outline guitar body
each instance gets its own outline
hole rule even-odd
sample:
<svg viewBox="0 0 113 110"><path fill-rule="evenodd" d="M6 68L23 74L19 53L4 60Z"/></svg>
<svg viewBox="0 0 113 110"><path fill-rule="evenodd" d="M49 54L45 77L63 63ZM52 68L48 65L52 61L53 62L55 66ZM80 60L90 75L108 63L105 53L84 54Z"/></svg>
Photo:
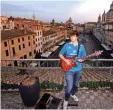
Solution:
<svg viewBox="0 0 113 110"><path fill-rule="evenodd" d="M66 72L70 70L72 67L76 66L75 60L75 56L74 56L70 58L69 57L65 57L65 59L67 59L73 62L69 65L67 65L67 63L63 60L61 60L61 65L62 69Z"/></svg>

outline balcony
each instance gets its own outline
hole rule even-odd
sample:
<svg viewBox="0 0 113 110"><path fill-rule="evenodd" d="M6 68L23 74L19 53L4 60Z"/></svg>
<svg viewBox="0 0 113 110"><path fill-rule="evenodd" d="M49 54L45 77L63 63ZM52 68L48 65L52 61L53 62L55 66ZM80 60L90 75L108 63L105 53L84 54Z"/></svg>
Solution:
<svg viewBox="0 0 113 110"><path fill-rule="evenodd" d="M5 84L5 86L2 85L1 102L2 108L7 109L25 109L30 108L23 105L18 89L16 85L18 84L27 77L39 77L39 79L41 87L41 94L43 94L46 92L48 92L57 97L59 97L63 98L64 93L65 85L64 77L65 75L63 71L60 67L60 59L14 59L10 60L1 60L1 80L2 84ZM78 106L73 106L69 106L69 108L76 109L112 109L113 107L113 103L112 105L113 99L113 90L112 92L113 86L113 59L92 59L84 63L83 69L83 73L82 78L80 82L80 86L79 90L77 94L79 98L80 101ZM71 104L69 105L73 105L74 101L70 98L69 103ZM18 61L18 66L14 66L14 61ZM10 62L12 66L8 66L9 62ZM32 63L37 64L34 66L30 64L34 64ZM22 62L24 62L24 65L22 65Z"/></svg>

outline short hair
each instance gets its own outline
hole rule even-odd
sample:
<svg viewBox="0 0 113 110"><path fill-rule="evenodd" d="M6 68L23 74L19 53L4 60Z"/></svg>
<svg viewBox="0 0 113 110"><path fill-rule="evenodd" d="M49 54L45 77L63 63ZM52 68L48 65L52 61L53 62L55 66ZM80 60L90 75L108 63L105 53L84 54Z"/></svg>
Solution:
<svg viewBox="0 0 113 110"><path fill-rule="evenodd" d="M79 34L77 31L74 31L70 33L70 37L76 35L78 38Z"/></svg>

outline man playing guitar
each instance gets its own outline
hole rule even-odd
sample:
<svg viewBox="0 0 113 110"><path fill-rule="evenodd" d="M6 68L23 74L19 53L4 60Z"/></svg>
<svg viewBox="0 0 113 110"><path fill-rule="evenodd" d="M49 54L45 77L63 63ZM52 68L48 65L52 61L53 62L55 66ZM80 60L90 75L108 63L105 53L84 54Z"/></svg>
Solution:
<svg viewBox="0 0 113 110"><path fill-rule="evenodd" d="M66 72L65 74L66 86L65 93L65 97L63 105L64 110L65 109L67 109L68 101L70 96L76 101L78 101L78 97L75 94L77 91L79 85L79 81L82 74L82 71L83 63L85 60L86 59L82 58L86 56L86 52L84 47L81 43L80 47L78 44L78 32L75 32L71 33L70 39L71 41L65 44L61 50L59 54L60 59L64 61L67 65L70 65L72 63L71 60L67 59L68 58L73 58L71 57L76 56L75 59L76 61L76 58L79 58L76 63L76 66L74 66L67 71L64 72ZM78 51L78 56L77 54ZM78 50L79 48L79 52Z"/></svg>

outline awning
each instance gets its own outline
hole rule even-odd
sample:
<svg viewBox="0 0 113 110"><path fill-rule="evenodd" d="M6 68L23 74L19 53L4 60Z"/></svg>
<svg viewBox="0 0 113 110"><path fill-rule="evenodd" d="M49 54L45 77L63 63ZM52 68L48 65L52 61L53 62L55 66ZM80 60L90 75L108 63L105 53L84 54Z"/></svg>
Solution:
<svg viewBox="0 0 113 110"><path fill-rule="evenodd" d="M50 50L53 52L60 47L58 46L56 46Z"/></svg>
<svg viewBox="0 0 113 110"><path fill-rule="evenodd" d="M107 51L111 50L113 50L104 44L101 44Z"/></svg>
<svg viewBox="0 0 113 110"><path fill-rule="evenodd" d="M112 56L113 58L113 54L109 54Z"/></svg>
<svg viewBox="0 0 113 110"><path fill-rule="evenodd" d="M64 42L59 43L59 45L62 45L66 42L62 41Z"/></svg>
<svg viewBox="0 0 113 110"><path fill-rule="evenodd" d="M46 57L47 59L52 52L44 52L46 53L42 53L41 56L42 57Z"/></svg>
<svg viewBox="0 0 113 110"><path fill-rule="evenodd" d="M35 67L37 66L37 63L31 63L30 66Z"/></svg>

